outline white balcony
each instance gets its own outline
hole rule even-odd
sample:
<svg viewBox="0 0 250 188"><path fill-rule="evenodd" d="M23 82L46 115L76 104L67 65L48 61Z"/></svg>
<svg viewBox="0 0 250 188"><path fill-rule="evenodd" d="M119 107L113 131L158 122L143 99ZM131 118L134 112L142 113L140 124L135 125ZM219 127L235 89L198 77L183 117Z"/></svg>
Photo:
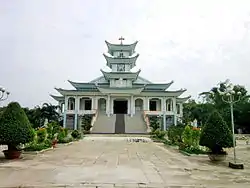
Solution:
<svg viewBox="0 0 250 188"><path fill-rule="evenodd" d="M163 115L164 112L162 111L145 111L143 112L147 115ZM164 114L169 115L174 115L174 112L172 111L168 111Z"/></svg>
<svg viewBox="0 0 250 188"><path fill-rule="evenodd" d="M95 108L94 110L79 110L78 113L79 115L90 114L95 114L96 112Z"/></svg>

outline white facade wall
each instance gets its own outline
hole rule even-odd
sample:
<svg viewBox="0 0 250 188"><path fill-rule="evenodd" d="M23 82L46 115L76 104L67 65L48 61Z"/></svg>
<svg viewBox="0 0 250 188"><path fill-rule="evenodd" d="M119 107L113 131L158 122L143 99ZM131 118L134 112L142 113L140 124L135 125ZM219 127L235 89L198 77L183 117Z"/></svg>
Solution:
<svg viewBox="0 0 250 188"><path fill-rule="evenodd" d="M120 52L121 51L115 51L117 52L113 52L113 56L115 57L119 57L122 52L123 54L124 57L129 57L130 55L128 51L124 51Z"/></svg>
<svg viewBox="0 0 250 188"><path fill-rule="evenodd" d="M126 80L128 79L124 80L120 79L119 80L115 79L111 79L113 80L110 80L110 86L113 87L132 87L132 81L130 80Z"/></svg>

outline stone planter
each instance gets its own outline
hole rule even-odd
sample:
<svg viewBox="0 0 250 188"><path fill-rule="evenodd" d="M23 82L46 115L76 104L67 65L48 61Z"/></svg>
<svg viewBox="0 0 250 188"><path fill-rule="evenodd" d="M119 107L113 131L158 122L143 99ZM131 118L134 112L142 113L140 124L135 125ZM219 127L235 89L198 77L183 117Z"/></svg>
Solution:
<svg viewBox="0 0 250 188"><path fill-rule="evenodd" d="M4 155L6 159L19 159L21 155L22 152L19 150L3 150Z"/></svg>
<svg viewBox="0 0 250 188"><path fill-rule="evenodd" d="M208 156L210 160L215 162L224 161L226 159L227 155L226 151L225 153L217 154L215 154L210 152L209 154L208 152Z"/></svg>

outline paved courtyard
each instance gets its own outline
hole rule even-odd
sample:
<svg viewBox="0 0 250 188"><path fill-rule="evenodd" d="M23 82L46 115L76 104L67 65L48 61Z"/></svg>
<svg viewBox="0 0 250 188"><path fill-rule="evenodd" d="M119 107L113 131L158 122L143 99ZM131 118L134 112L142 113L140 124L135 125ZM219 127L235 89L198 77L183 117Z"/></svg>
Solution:
<svg viewBox="0 0 250 188"><path fill-rule="evenodd" d="M162 145L150 142L146 143L135 143L127 142L125 138L103 138L99 137L93 138L90 137L68 146L61 146L53 150L37 155L24 155L23 160L9 161L0 160L0 187L16 187L20 186L27 187L114 187L156 187L154 188L167 187L232 187L243 188L250 187L250 177L249 164L245 164L246 170L233 170L228 168L226 162L216 165L210 163L206 157L187 157L171 149L165 149Z"/></svg>

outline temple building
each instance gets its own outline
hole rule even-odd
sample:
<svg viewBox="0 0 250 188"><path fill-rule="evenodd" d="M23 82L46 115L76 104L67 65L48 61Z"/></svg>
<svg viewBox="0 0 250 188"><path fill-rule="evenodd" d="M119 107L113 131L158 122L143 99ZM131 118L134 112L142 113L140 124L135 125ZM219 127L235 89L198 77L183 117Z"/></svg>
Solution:
<svg viewBox="0 0 250 188"><path fill-rule="evenodd" d="M78 82L68 81L75 89L69 90L67 89L55 88L62 96L58 96L50 95L56 100L62 108L61 113L63 117L63 126L70 129L79 129L81 126L81 119L86 115L91 116L92 120L92 127L91 131L94 133L145 133L150 131L148 117L157 115L163 118L162 125L162 129L166 130L169 125L176 125L181 119L183 115L183 103L191 97L180 98L181 95L187 90L183 89L175 91L169 91L168 89L173 83L173 81L162 83L154 83L140 76L141 69L132 73L131 69L135 67L139 54L135 52L135 48L138 42L137 41L131 44L123 44L124 38L120 37L120 44L113 44L105 41L108 49L107 53L104 54L106 65L112 70L108 72L101 69L102 76L88 82Z"/></svg>

